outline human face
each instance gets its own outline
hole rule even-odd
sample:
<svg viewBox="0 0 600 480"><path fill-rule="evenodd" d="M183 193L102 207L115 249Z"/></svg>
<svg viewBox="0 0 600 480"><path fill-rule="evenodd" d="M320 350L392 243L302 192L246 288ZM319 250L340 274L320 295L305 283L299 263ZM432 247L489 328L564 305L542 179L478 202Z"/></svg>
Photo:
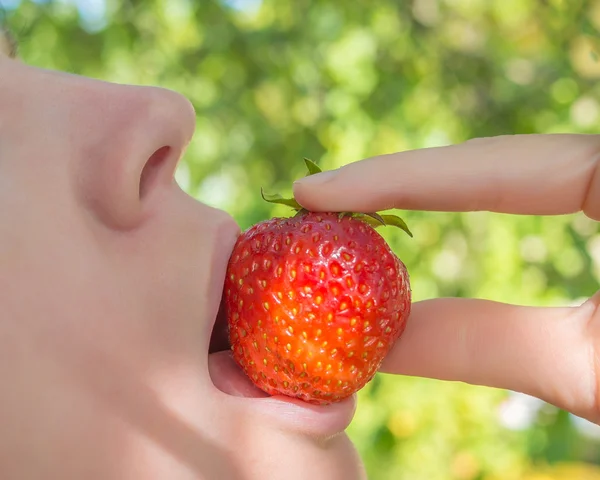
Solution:
<svg viewBox="0 0 600 480"><path fill-rule="evenodd" d="M227 260L238 233L236 223L225 213L194 201L177 186L172 174L195 129L195 114L187 99L164 89L118 85L35 68L0 54L0 386L0 478L163 478L176 479L361 479L360 463L343 431L353 415L354 399L327 409L263 395L248 383L226 350L209 354L209 343L217 315Z"/></svg>

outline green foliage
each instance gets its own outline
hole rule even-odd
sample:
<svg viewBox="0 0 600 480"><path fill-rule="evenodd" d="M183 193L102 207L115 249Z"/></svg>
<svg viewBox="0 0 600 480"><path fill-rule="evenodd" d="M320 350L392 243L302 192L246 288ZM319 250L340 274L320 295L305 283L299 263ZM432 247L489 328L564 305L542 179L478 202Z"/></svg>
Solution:
<svg viewBox="0 0 600 480"><path fill-rule="evenodd" d="M244 228L273 214L289 214L289 208L263 202L260 187L288 195L292 180L305 174L304 157L315 159L323 168L331 168L369 156L410 149L460 142L472 137L519 133L596 132L599 123L600 63L600 0L391 0L336 2L323 0L263 1L258 8L237 10L215 0L109 0L105 25L87 29L74 7L63 1L40 5L25 0L8 18L21 41L22 56L30 63L117 82L158 85L182 92L193 102L198 114L198 132L178 172L178 179L192 196L230 212ZM371 479L484 480L598 479L599 444L581 434L569 416L546 405L525 429L511 430L500 422L499 411L507 400L507 392L452 383L380 375L361 393L359 410L350 432L365 460ZM441 296L471 296L532 305L569 304L596 292L600 275L600 237L597 224L577 214L557 218L517 217L479 213L461 214L402 212L415 237L411 239L397 229L380 229L410 269L415 300Z"/></svg>

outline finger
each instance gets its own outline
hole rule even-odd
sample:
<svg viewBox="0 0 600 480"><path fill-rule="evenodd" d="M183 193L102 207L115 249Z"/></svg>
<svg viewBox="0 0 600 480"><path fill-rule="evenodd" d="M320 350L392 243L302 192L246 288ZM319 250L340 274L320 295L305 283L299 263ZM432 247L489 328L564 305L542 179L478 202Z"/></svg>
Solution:
<svg viewBox="0 0 600 480"><path fill-rule="evenodd" d="M301 179L294 184L295 198L307 209L319 211L354 211L369 212L392 208L445 211L486 211L525 214L565 214L584 210L591 218L600 219L600 174L597 167L600 150L600 135L559 134L507 136L473 140L459 145L410 151L375 157L347 165L339 169Z"/></svg>
<svg viewBox="0 0 600 480"><path fill-rule="evenodd" d="M541 308L513 306L484 300L458 299L437 299L415 303L405 333L387 357L382 368L383 372L463 382L513 390L532 395L594 421L599 421L597 398L598 390L593 343L587 331L590 317L595 310L589 303L577 308Z"/></svg>

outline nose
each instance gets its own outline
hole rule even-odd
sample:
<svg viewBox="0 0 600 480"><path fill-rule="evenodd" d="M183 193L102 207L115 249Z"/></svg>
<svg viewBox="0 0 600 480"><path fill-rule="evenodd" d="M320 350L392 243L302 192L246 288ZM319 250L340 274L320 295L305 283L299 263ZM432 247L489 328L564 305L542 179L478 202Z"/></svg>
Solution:
<svg viewBox="0 0 600 480"><path fill-rule="evenodd" d="M112 227L122 229L130 228L143 219L153 199L162 191L174 185L174 174L177 164L193 135L196 118L194 108L185 97L172 91L159 88L116 85L84 79L76 88L70 90L72 111L70 117L75 121L70 125L76 157L74 162L78 187L82 199L97 217Z"/></svg>

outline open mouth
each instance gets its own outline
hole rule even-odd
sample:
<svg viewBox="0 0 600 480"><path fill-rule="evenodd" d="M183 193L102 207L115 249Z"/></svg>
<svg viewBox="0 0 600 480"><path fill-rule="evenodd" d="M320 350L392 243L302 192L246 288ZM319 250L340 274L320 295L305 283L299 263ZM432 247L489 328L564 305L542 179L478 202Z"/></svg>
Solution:
<svg viewBox="0 0 600 480"><path fill-rule="evenodd" d="M233 396L249 398L263 398L271 396L256 387L244 373L234 360L231 352L226 318L223 305L221 304L211 336L209 351L211 366L211 378L216 387L223 392Z"/></svg>

